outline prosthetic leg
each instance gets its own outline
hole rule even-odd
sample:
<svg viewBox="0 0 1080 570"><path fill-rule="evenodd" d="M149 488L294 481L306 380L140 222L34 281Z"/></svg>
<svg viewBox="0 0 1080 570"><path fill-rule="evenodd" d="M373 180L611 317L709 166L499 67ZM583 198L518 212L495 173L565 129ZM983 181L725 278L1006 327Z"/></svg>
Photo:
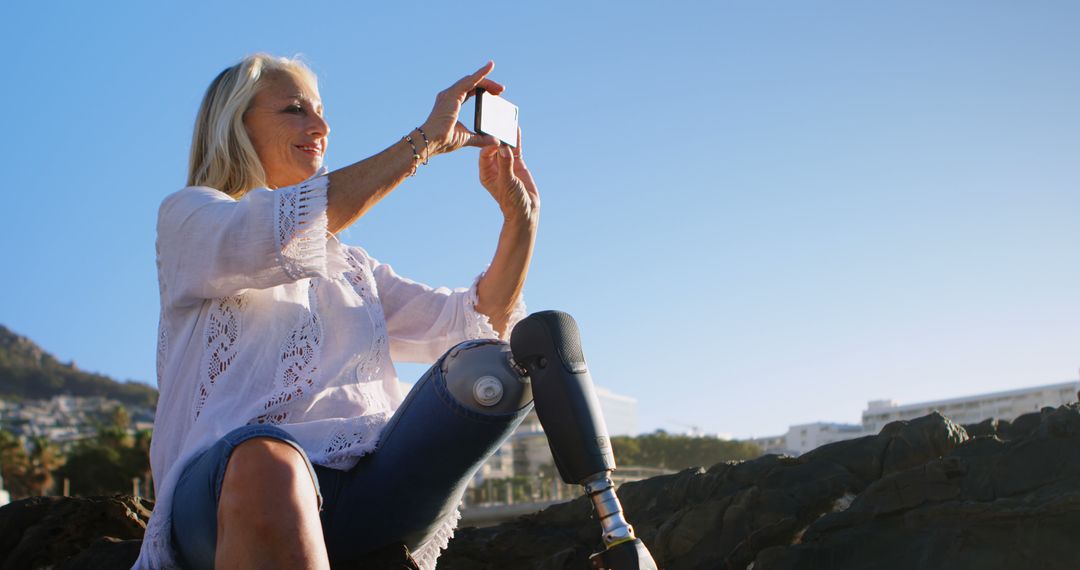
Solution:
<svg viewBox="0 0 1080 570"><path fill-rule="evenodd" d="M601 524L605 550L590 557L592 568L609 570L655 570L656 566L650 554L626 520L609 474L616 468L606 427L583 355L577 324L567 313L546 311L530 315L514 328L509 346L499 341L467 341L450 350L439 365L449 391L458 402L484 414L507 413L522 409L533 397L538 417L547 436L557 468L564 482L581 485L592 501Z"/></svg>
<svg viewBox="0 0 1080 570"><path fill-rule="evenodd" d="M605 550L590 557L592 568L618 570L655 570L656 566L650 554L623 515L622 508L609 475L616 467L606 426L596 396L582 350L578 328L571 315L556 311L545 311L530 315L515 326L511 336L511 348L516 365L530 377L537 414L547 436L556 465L563 480L568 483L582 485L587 495L591 498L602 527Z"/></svg>

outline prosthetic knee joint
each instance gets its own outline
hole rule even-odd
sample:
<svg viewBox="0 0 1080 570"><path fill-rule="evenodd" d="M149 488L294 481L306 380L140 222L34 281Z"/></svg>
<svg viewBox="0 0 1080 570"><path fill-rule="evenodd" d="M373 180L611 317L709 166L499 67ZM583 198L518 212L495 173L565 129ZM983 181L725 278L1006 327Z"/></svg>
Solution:
<svg viewBox="0 0 1080 570"><path fill-rule="evenodd" d="M581 348L579 331L573 318L563 312L545 311L530 315L513 328L510 345L497 341L470 341L452 349L442 364L448 388L458 401L475 410L490 413L506 413L521 409L533 397L538 418L544 428L557 469L565 482L582 485L593 504L602 527L605 550L591 556L592 568L618 570L656 570L655 562L624 516L610 476L615 464L608 434Z"/></svg>

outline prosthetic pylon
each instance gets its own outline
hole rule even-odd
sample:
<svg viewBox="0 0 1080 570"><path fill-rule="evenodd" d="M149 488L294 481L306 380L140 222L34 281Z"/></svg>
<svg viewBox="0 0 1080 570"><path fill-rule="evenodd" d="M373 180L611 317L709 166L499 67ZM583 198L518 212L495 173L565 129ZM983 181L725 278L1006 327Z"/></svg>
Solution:
<svg viewBox="0 0 1080 570"><path fill-rule="evenodd" d="M607 430L581 347L579 330L572 316L558 311L545 311L533 314L519 322L512 331L510 345L515 364L530 377L536 412L546 434L558 470L564 482L581 485L592 501L602 528L604 549L590 557L592 568L616 570L656 570L656 565L644 544L635 537L633 529L625 518L610 475L616 467Z"/></svg>

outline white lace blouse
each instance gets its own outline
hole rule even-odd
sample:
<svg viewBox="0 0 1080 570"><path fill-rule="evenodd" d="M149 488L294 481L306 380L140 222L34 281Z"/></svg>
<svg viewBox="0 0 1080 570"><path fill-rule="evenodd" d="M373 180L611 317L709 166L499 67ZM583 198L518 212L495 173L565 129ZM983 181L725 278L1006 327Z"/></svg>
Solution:
<svg viewBox="0 0 1080 570"><path fill-rule="evenodd" d="M432 362L453 345L467 339L497 337L486 317L476 311L476 285L469 289L430 288L397 275L390 266L372 259L365 251L327 238L327 176L318 176L295 186L275 190L255 189L238 201L215 189L190 186L165 198L159 213L157 251L161 306L158 346L159 397L151 455L157 500L135 568L178 568L170 540L172 492L186 462L233 429L248 424L276 424L298 440L313 463L345 470L375 446L381 430L402 399L392 360ZM413 555L422 566L430 569L451 536L456 518ZM510 326L525 314L520 299Z"/></svg>

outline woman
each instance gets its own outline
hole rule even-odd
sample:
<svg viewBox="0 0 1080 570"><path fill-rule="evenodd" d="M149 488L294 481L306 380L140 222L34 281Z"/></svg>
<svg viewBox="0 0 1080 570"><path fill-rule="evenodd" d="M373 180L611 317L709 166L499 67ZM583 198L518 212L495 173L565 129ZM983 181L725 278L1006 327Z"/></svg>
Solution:
<svg viewBox="0 0 1080 570"><path fill-rule="evenodd" d="M365 512L366 505L379 503L406 474L370 473L364 461L390 451L371 453L402 399L391 359L430 362L461 340L505 336L525 311L520 297L537 231L539 200L534 182L517 149L469 131L457 121L461 106L478 87L499 94L504 87L486 78L494 66L491 62L439 94L428 120L379 154L326 175L322 163L329 133L314 75L300 62L258 54L222 72L210 85L198 114L191 152L188 187L165 198L159 213L157 250L162 310L158 350L159 401L151 455L158 501L136 567L322 568L350 562L377 545L354 521L375 521L382 530L408 527L416 560L430 568L456 525L455 505L468 473L443 473L439 469L409 468L426 476L452 480L420 483L421 488L447 489L431 520L402 522L413 509L404 506L397 512ZM469 146L480 147L479 180L500 206L504 221L493 260L470 289L435 289L407 280L357 247L344 246L335 237L431 158ZM464 454L479 454L498 445L520 421L522 412L487 419L482 435L470 434ZM393 422L419 432L447 429L403 408ZM464 464L478 464L484 457L468 457Z"/></svg>

